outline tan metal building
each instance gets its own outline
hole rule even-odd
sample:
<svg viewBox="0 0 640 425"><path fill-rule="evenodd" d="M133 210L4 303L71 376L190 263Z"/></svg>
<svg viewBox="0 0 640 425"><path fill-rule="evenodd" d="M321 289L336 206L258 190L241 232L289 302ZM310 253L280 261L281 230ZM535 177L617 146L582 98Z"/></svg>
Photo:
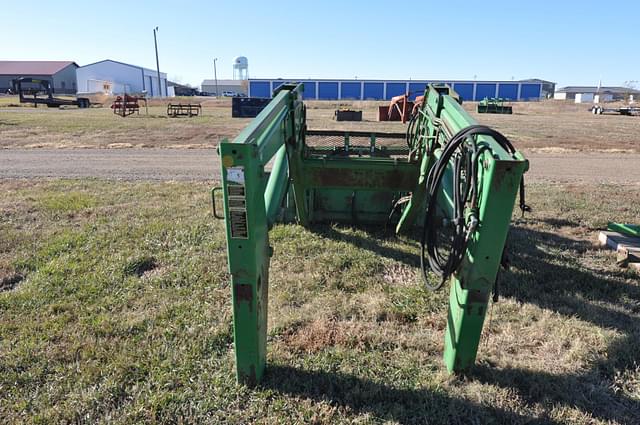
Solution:
<svg viewBox="0 0 640 425"><path fill-rule="evenodd" d="M240 80L218 79L217 82L217 95L221 96L225 92L231 92L236 93L240 95L246 95L248 91L248 84L247 80ZM201 91L210 95L216 95L216 81L213 79L204 79L201 85Z"/></svg>

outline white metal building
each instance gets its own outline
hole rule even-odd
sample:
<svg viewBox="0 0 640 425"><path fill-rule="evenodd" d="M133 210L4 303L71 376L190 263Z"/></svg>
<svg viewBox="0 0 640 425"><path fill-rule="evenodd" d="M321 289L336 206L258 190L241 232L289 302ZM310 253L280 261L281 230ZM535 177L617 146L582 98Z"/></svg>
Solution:
<svg viewBox="0 0 640 425"><path fill-rule="evenodd" d="M157 71L139 66L107 59L80 67L76 69L77 83L77 89L78 93L92 93L121 94L126 91L126 93L141 93L146 92L148 97L167 97L167 73L160 72L160 87L158 87L158 82Z"/></svg>
<svg viewBox="0 0 640 425"><path fill-rule="evenodd" d="M594 94L592 93L576 93L574 101L576 103L589 103L594 101Z"/></svg>
<svg viewBox="0 0 640 425"><path fill-rule="evenodd" d="M629 87L616 87L594 86L568 86L557 89L554 94L554 99L559 100L574 100L576 103L589 102L595 101L596 103L601 102L624 100L628 99L632 96L636 97L640 95L640 91ZM596 95L599 99L595 99Z"/></svg>

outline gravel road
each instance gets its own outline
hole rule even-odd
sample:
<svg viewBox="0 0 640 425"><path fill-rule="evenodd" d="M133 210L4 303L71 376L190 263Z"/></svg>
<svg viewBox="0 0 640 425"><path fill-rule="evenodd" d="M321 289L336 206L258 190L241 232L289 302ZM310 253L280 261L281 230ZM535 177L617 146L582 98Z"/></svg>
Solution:
<svg viewBox="0 0 640 425"><path fill-rule="evenodd" d="M9 149L0 151L0 178L60 177L67 178L76 178L91 177L107 179L128 180L216 180L219 176L219 166L218 155L214 149L81 149L72 150L59 149Z"/></svg>
<svg viewBox="0 0 640 425"><path fill-rule="evenodd" d="M37 177L60 178L80 178L89 177L122 180L216 180L219 176L219 162L217 154L214 149L79 149L75 150L21 149L0 149L0 178L30 178ZM542 181L580 183L640 184L640 154L619 153L569 153L557 154L525 153L530 162L530 170L527 174L528 181Z"/></svg>

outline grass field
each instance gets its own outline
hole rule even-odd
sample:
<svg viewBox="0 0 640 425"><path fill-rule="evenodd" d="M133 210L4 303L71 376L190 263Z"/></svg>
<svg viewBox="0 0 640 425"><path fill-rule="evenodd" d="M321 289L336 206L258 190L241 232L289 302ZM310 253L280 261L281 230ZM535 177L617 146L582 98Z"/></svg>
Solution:
<svg viewBox="0 0 640 425"><path fill-rule="evenodd" d="M213 101L206 108L203 116L188 118L169 118L166 114L166 103L150 102L147 115L144 106L139 114L123 118L112 113L108 103L102 107L85 109L70 108L66 109L21 107L0 107L0 148L14 147L29 148L87 148L91 147L110 148L145 147L215 147L223 137L233 137L248 123L248 119L232 119L225 115L230 115L230 102L224 107L218 106L218 102ZM3 102L8 105L6 97Z"/></svg>
<svg viewBox="0 0 640 425"><path fill-rule="evenodd" d="M151 100L147 116L143 108L140 114L124 118L114 115L109 107L110 102L106 101L101 108L80 109L72 108L62 110L45 108L9 107L17 103L17 97L0 97L0 148L24 147L31 148L89 148L156 147L215 148L221 139L235 137L250 120L231 118L230 99L193 98L172 100L203 102L203 116L194 118L167 118L166 113L166 100ZM554 101L514 103L514 115L476 114L474 102L465 103L464 107L481 123L492 126L502 132L524 151L560 152L583 151L605 151L640 152L640 118L620 116L596 116L587 111L588 106ZM312 129L335 128L357 130L403 132L407 129L402 123L377 122L377 107L386 102L361 101L329 102L308 101L308 126ZM334 110L340 106L362 110L364 122L340 123L333 121Z"/></svg>
<svg viewBox="0 0 640 425"><path fill-rule="evenodd" d="M535 211L522 220L517 216L508 241L512 269L501 274L502 299L491 307L475 368L465 376L451 377L444 372L441 358L447 291L432 293L423 290L417 273L418 247L411 239L390 237L379 230L324 225L307 230L294 225L279 225L269 234L275 251L270 270L269 371L263 384L255 391L234 384L230 296L223 226L210 215L207 185L200 183L130 183L89 180L0 180L0 417L4 423L395 423L542 423L640 423L640 286L637 272L617 269L613 253L596 247L597 230L609 220L640 222L640 194L618 186L530 186L527 199Z"/></svg>

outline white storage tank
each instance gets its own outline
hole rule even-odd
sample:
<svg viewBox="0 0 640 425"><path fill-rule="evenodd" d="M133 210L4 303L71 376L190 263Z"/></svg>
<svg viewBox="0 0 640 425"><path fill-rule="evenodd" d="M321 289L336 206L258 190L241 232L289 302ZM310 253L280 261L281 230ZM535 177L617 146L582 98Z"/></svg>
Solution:
<svg viewBox="0 0 640 425"><path fill-rule="evenodd" d="M233 59L233 80L248 80L248 59L243 56L239 56Z"/></svg>

